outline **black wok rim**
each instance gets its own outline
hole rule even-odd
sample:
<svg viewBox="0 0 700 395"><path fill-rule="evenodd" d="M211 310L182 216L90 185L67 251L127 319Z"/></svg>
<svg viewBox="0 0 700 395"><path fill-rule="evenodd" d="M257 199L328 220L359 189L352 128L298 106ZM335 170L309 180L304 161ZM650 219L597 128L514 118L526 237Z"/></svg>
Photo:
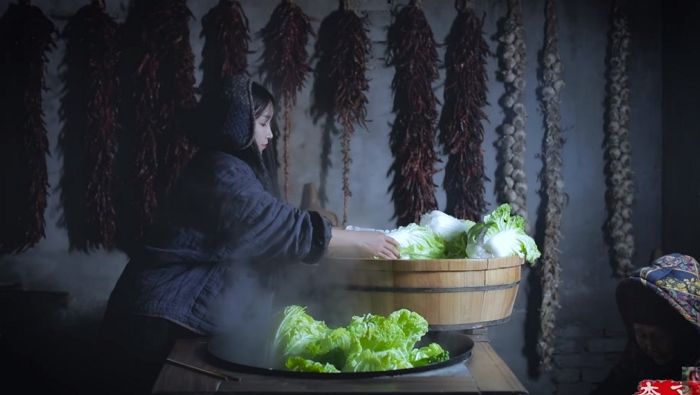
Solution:
<svg viewBox="0 0 700 395"><path fill-rule="evenodd" d="M453 337L455 340L458 336L465 344L466 350L456 355L451 355L449 359L445 361L424 366L412 368L383 371L359 372L326 373L306 372L301 372L254 366L237 363L218 355L216 350L211 347L212 342L210 341L207 346L207 357L212 364L237 372L289 378L310 379L355 379L400 376L411 374L431 371L451 366L459 363L466 362L470 357L475 342L467 335L462 333L440 332L431 332L425 336L430 338L439 337Z"/></svg>

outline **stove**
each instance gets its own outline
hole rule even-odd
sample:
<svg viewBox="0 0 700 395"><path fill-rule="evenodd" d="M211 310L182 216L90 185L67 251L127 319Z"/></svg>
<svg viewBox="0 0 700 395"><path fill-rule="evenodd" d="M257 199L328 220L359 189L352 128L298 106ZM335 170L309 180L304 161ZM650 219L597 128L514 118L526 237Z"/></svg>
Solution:
<svg viewBox="0 0 700 395"><path fill-rule="evenodd" d="M258 394L285 393L304 393L356 393L360 394L375 393L433 393L437 392L451 394L527 394L527 391L510 369L496 353L488 342L478 340L474 345L470 359L466 362L427 371L399 375L368 378L314 379L255 374L224 368L213 362L211 357L207 352L207 339L185 339L177 341L161 370L153 389L153 393L217 393L217 392Z"/></svg>

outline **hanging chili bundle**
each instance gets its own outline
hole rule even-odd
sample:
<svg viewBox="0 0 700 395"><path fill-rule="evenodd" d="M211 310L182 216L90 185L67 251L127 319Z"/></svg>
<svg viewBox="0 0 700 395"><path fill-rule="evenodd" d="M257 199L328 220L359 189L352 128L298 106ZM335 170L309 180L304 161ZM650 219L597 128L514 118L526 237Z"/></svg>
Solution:
<svg viewBox="0 0 700 395"><path fill-rule="evenodd" d="M344 197L343 212L343 224L347 223L349 198L351 194L349 182L349 176L351 160L350 155L350 143L355 123L366 127L366 92L370 86L366 77L367 63L370 55L371 43L366 31L367 17L361 17L349 7L349 0L341 0L339 8L322 21L315 49L315 56L318 60L316 65L313 92L314 97L311 111L316 120L324 116L328 124L334 119L339 123L342 130L341 138L343 157L343 193ZM322 156L322 175L325 167L329 162ZM325 196L325 183L322 176L322 191ZM327 130L334 129L330 124Z"/></svg>
<svg viewBox="0 0 700 395"><path fill-rule="evenodd" d="M391 151L395 159L388 172L395 174L389 188L392 193L397 221L399 227L419 220L421 215L437 208L433 176L436 172L435 165L438 159L434 147L435 133L438 115L436 108L437 100L430 85L438 78L438 57L435 40L419 1L411 1L408 5L394 10L394 20L389 28L387 40L387 65L396 67L392 85L394 96L393 110L396 114L390 136Z"/></svg>
<svg viewBox="0 0 700 395"><path fill-rule="evenodd" d="M323 206L328 202L327 185L328 171L333 165L330 157L332 148L332 136L339 133L335 123L335 116L333 102L335 83L331 79L332 74L331 63L336 40L338 22L343 13L337 9L322 20L319 29L313 57L316 61L314 69L314 81L312 89L312 101L310 110L315 123L323 118L322 135L322 144L320 170L319 199Z"/></svg>
<svg viewBox="0 0 700 395"><path fill-rule="evenodd" d="M561 62L558 45L558 36L557 17L555 0L546 0L545 45L541 56L542 66L541 95L545 134L542 153L543 161L542 179L544 214L544 239L540 266L543 298L540 310L540 329L538 346L542 367L546 370L552 369L555 336L554 332L556 312L560 308L558 289L560 280L559 247L561 236L561 221L566 198L563 190L562 167L562 152L563 140L561 131L560 100L560 92L564 85L561 75Z"/></svg>
<svg viewBox="0 0 700 395"><path fill-rule="evenodd" d="M482 145L484 137L482 122L487 118L483 108L486 104L487 86L486 58L489 53L489 48L483 36L483 19L478 18L473 11L467 7L465 1L457 1L458 14L446 39L445 67L447 71L444 92L444 103L439 123L440 137L444 152L448 158L443 185L446 191L447 201L446 212L456 217L476 221L480 220L485 209L484 184L485 178Z"/></svg>
<svg viewBox="0 0 700 395"><path fill-rule="evenodd" d="M311 70L306 49L309 36L314 34L308 17L298 5L291 0L282 0L276 8L267 24L261 31L264 45L264 51L262 57L261 73L264 77L265 84L271 86L276 97L284 101L283 130L283 148L284 198L289 199L289 146L292 126L291 111L295 104L298 92L303 88L307 75Z"/></svg>
<svg viewBox="0 0 700 395"><path fill-rule="evenodd" d="M181 169L193 154L193 148L188 142L180 117L195 106L193 55L189 40L189 20L192 16L184 0L135 0L131 5L123 30L122 54L120 62L121 83L120 122L120 169L124 172L127 195L123 196L119 207L124 213L118 213L118 230L125 243L140 239L146 227L150 225L159 202L165 197Z"/></svg>
<svg viewBox="0 0 700 395"><path fill-rule="evenodd" d="M0 87L0 177L3 186L0 195L0 218L2 236L0 240L0 253L19 253L33 246L44 236L44 213L47 202L48 179L46 157L48 150L48 141L42 112L42 90L44 86L44 72L47 52L54 47L53 34L55 30L53 23L35 6L27 0L15 4L10 4L0 20Z"/></svg>
<svg viewBox="0 0 700 395"><path fill-rule="evenodd" d="M200 67L203 72L202 82L199 89L203 95L215 94L221 85L224 77L247 73L249 48L250 43L249 22L240 2L235 0L220 0L202 19L202 30L200 37L204 38L204 43ZM277 144L278 136L274 135L270 147L263 152L263 159L265 167L269 169L274 193L278 195L279 191L277 176ZM277 130L276 125L272 130Z"/></svg>
<svg viewBox="0 0 700 395"><path fill-rule="evenodd" d="M238 0L220 0L218 4L209 11L202 19L202 31L200 36L204 39L201 67L203 74L201 88L204 95L212 89L216 90L221 84L222 78L246 72L247 68L247 56L249 52L250 37L248 20Z"/></svg>
<svg viewBox="0 0 700 395"><path fill-rule="evenodd" d="M629 88L627 70L628 66L630 34L626 15L616 3L613 17L608 49L608 60L605 138L606 180L607 188L606 197L609 212L606 227L611 246L615 275L622 277L628 276L633 269L634 239L632 222L633 186L630 152L629 129Z"/></svg>
<svg viewBox="0 0 700 395"><path fill-rule="evenodd" d="M117 89L116 70L117 58L116 45L117 23L106 13L103 1L94 0L91 4L82 7L68 21L63 33L66 43L63 78L65 86L59 112L63 125L59 138L59 150L63 157L63 168L60 181L61 203L63 210L61 223L67 228L70 248L85 251L98 247L113 248L116 240L116 216L112 198L112 174L114 157L116 150L116 97Z"/></svg>
<svg viewBox="0 0 700 395"><path fill-rule="evenodd" d="M505 115L503 124L499 128L500 135L497 145L498 149L497 190L499 202L510 203L513 212L527 220L527 208L526 204L527 186L524 162L526 145L525 124L527 115L523 98L523 92L525 85L525 75L526 52L522 14L522 4L520 0L508 0L508 13L505 19L501 33L498 38L499 44L499 76L505 87L505 94L499 99Z"/></svg>

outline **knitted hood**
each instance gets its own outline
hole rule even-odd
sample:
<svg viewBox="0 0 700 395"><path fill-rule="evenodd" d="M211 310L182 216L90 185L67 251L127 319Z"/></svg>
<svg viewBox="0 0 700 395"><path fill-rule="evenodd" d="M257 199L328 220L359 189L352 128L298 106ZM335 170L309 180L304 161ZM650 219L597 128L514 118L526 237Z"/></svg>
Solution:
<svg viewBox="0 0 700 395"><path fill-rule="evenodd" d="M252 81L245 73L234 76L224 78L220 90L205 92L196 109L190 123L191 139L201 147L229 152L242 150L251 146L254 140L254 112L252 94Z"/></svg>

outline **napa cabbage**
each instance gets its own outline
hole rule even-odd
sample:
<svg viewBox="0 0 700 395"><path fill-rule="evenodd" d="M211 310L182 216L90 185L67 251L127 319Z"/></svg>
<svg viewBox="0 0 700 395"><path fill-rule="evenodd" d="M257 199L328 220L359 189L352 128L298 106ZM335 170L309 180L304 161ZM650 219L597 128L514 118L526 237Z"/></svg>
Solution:
<svg viewBox="0 0 700 395"><path fill-rule="evenodd" d="M436 233L444 242L445 247L444 258L464 258L467 241L467 232L475 223L471 221L467 220L458 219L438 210L434 210L422 215L419 224L428 227Z"/></svg>
<svg viewBox="0 0 700 395"><path fill-rule="evenodd" d="M467 241L466 254L468 258L491 258L496 257L519 256L533 265L540 256L540 253L533 239L526 233L524 217L517 215L511 215L511 208L509 204L502 204L489 214L484 216L483 220L470 228L467 234Z"/></svg>
<svg viewBox="0 0 700 395"><path fill-rule="evenodd" d="M447 360L450 354L435 342L423 347L415 348L416 343L428 332L428 322L417 313L404 309L400 309L386 316L367 314L360 316L353 316L346 327L328 328L324 322L313 320L304 307L296 306L287 306L275 336L275 348L286 369L297 371L330 373L343 372L382 371L416 367Z"/></svg>
<svg viewBox="0 0 700 395"><path fill-rule="evenodd" d="M399 244L400 259L438 259L444 257L445 253L445 242L440 236L429 227L413 223L388 232L387 235L395 239Z"/></svg>

